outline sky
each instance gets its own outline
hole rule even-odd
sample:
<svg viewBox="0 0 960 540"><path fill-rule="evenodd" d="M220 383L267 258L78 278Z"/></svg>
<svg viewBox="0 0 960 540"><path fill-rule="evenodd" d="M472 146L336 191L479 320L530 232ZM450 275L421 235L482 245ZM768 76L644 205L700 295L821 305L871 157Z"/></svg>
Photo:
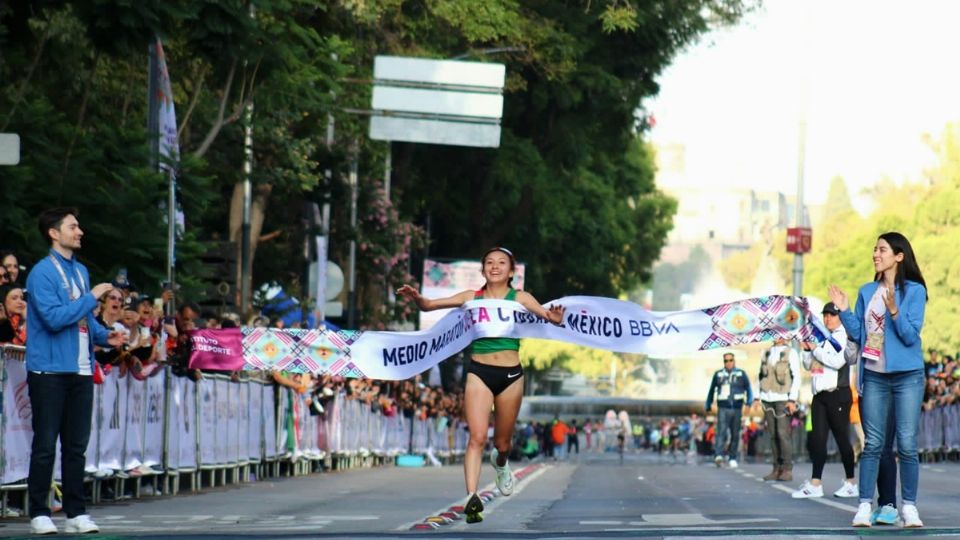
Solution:
<svg viewBox="0 0 960 540"><path fill-rule="evenodd" d="M793 196L797 190L801 117L806 119L804 198L810 204L823 203L830 180L837 175L844 177L859 210L869 208L869 200L857 194L885 176L899 182L923 179L923 170L935 163L935 156L924 141L926 136L936 139L947 122L960 121L960 70L956 69L960 47L960 2L949 0L917 0L909 2L850 0L765 0L762 6L734 27L715 31L684 52L660 78L660 96L644 103L644 109L657 120L650 137L657 144L683 144L685 151L685 185L725 185L777 190Z"/></svg>

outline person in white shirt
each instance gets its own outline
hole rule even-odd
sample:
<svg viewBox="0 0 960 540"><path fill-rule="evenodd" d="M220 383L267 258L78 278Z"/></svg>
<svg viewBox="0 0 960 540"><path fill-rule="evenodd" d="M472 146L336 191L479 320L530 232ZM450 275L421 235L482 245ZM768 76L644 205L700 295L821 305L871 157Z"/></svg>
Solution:
<svg viewBox="0 0 960 540"><path fill-rule="evenodd" d="M844 468L846 480L834 494L835 497L859 497L859 491L854 475L854 455L850 439L850 409L852 405L852 394L850 390L850 369L844 354L847 338L846 332L839 320L839 311L834 303L828 302L822 312L824 324L831 333L831 337L842 346L839 352L828 340L819 344L808 342L803 343L803 365L812 375L811 383L813 398L811 407L812 429L808 446L812 463L812 477L792 494L793 498L823 497L822 475L827 455L828 433L833 432Z"/></svg>

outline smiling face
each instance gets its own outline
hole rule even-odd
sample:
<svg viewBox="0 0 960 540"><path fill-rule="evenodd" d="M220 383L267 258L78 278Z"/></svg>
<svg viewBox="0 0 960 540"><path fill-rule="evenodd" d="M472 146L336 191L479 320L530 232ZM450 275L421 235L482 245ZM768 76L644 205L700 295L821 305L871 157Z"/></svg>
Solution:
<svg viewBox="0 0 960 540"><path fill-rule="evenodd" d="M496 250L490 252L484 257L482 273L488 284L493 284L508 283L514 274L513 262L510 256L501 251Z"/></svg>
<svg viewBox="0 0 960 540"><path fill-rule="evenodd" d="M76 217L72 215L67 215L61 222L59 227L50 229L49 234L54 246L59 246L71 251L80 249L83 232L80 228L79 223Z"/></svg>
<svg viewBox="0 0 960 540"><path fill-rule="evenodd" d="M895 254L893 249L887 241L881 238L877 240L873 253L873 261L876 273L881 274L891 270L895 275L899 263L903 261L904 256L903 253Z"/></svg>

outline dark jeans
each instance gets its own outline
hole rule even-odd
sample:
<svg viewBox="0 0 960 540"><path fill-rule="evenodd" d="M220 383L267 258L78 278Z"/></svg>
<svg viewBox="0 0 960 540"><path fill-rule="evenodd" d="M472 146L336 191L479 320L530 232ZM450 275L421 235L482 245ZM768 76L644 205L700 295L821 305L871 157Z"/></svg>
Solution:
<svg viewBox="0 0 960 540"><path fill-rule="evenodd" d="M40 374L29 372L27 380L32 411L32 422L33 434L28 483L30 517L49 516L48 496L50 492L58 435L61 443L63 508L69 519L85 513L83 477L84 479L85 453L90 436L93 399L93 388L92 377L73 374Z"/></svg>
<svg viewBox="0 0 960 540"><path fill-rule="evenodd" d="M770 439L773 465L788 470L792 470L793 463L792 458L792 446L790 420L791 416L786 409L787 401L769 402L762 402L765 414L765 420Z"/></svg>
<svg viewBox="0 0 960 540"><path fill-rule="evenodd" d="M850 420L850 409L852 402L852 396L849 387L840 387L832 391L823 391L816 394L813 399L811 408L812 420L812 430L809 441L809 447L813 468L812 479L821 479L827 456L828 435L832 432L837 444L847 480L855 477L854 456L849 434Z"/></svg>
<svg viewBox="0 0 960 540"><path fill-rule="evenodd" d="M568 454L570 453L572 448L575 448L577 454L579 454L579 442L578 435L568 435L567 440L567 450Z"/></svg>
<svg viewBox="0 0 960 540"><path fill-rule="evenodd" d="M726 408L718 408L716 435L715 456L722 457L726 445L729 440L729 449L727 453L729 459L737 459L740 437L742 413L742 407Z"/></svg>

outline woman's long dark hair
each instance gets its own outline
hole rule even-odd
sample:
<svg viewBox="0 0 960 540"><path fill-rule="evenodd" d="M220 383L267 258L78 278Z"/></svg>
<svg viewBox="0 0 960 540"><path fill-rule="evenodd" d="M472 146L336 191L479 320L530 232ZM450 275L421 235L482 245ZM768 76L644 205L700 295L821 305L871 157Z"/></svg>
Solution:
<svg viewBox="0 0 960 540"><path fill-rule="evenodd" d="M920 283L926 290L926 285L911 245L905 236L897 232L887 232L879 236L878 240L882 239L889 244L895 255L903 253L903 260L897 265L897 274L895 279L896 285L900 289L901 301L905 293L905 281L908 280ZM875 281L879 281L883 278L881 273L875 274Z"/></svg>

